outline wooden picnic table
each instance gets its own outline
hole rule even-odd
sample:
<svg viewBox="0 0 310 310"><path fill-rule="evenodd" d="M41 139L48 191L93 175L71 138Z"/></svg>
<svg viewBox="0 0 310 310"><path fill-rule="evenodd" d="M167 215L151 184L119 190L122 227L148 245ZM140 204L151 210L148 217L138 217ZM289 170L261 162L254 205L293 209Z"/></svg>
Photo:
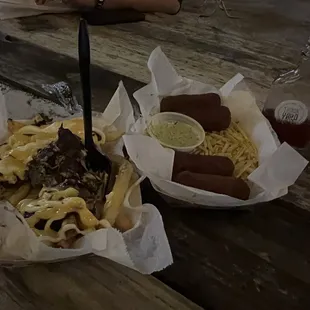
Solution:
<svg viewBox="0 0 310 310"><path fill-rule="evenodd" d="M168 204L153 190L147 181L143 186L144 201L154 203L161 212L174 257L175 263L161 272L154 274L156 278L205 309L274 310L308 309L310 305L310 249L309 245L310 227L310 168L308 167L286 196L273 202L257 205L242 211L220 211L196 209L180 209ZM130 94L150 79L145 65L149 54L159 44L182 75L219 86L239 71L244 74L259 103L263 102L273 79L282 70L289 68L298 62L300 51L310 34L310 2L301 0L225 0L226 5L241 19L229 19L220 11L210 18L197 18L203 13L198 0L185 1L183 11L177 16L148 15L144 23L91 28L92 62L92 81L95 109L103 110L121 78ZM69 82L75 94L79 97L76 31L79 17L73 15L34 17L0 22L3 41L0 45L0 76L11 84L28 90L39 96L50 97L42 90L41 83L52 83L64 80ZM79 305L81 310L88 299L102 304L110 293L100 296L102 290L109 290L109 281L100 284L100 291L94 286L88 285L98 272L112 272L113 281L121 280L126 294L135 294L130 301L139 304L141 295L137 294L145 281L154 281L149 277L144 277L117 265L97 258L89 258L49 266L27 267L21 271L2 271L1 283L5 283L4 306L7 299L19 303L22 298L29 295L27 302L35 309L43 306L39 301L53 303L54 299L47 294L53 287L38 284L43 278L47 282L55 282L55 302L63 303L68 308ZM146 286L145 295L148 301L154 299L154 292L148 291L159 285L157 281L153 287ZM71 285L74 293L68 297L61 290ZM32 277L37 277L37 287L32 288ZM181 309L179 303L165 308ZM161 300L163 291L170 296L164 288L156 297ZM128 279L128 272L136 277ZM62 285L58 277L68 284ZM78 295L79 302L72 301Z"/></svg>

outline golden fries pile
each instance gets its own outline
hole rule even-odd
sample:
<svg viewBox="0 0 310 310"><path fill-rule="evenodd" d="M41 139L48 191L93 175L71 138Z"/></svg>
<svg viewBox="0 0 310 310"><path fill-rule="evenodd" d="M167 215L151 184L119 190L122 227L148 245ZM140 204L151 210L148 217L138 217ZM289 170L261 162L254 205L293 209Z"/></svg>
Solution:
<svg viewBox="0 0 310 310"><path fill-rule="evenodd" d="M239 125L235 122L232 122L229 128L223 131L219 132L206 133L205 140L203 144L193 151L194 154L207 155L215 155L229 157L233 161L235 168L234 176L243 179L247 179L248 175L252 173L258 166L258 152L256 147Z"/></svg>

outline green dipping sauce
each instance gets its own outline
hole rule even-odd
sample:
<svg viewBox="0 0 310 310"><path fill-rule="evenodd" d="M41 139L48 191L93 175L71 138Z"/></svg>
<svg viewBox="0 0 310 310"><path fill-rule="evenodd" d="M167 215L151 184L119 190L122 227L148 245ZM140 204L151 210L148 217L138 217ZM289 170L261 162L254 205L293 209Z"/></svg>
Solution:
<svg viewBox="0 0 310 310"><path fill-rule="evenodd" d="M168 121L149 126L152 133L158 140L164 144L174 147L186 147L196 145L199 141L199 136L196 130L190 125L183 122L177 121Z"/></svg>

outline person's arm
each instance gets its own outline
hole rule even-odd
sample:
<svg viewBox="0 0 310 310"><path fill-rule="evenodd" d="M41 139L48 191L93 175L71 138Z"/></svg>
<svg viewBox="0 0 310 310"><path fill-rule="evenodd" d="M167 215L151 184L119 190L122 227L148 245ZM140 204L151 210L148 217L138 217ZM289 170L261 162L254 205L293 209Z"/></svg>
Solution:
<svg viewBox="0 0 310 310"><path fill-rule="evenodd" d="M105 0L100 3L96 0L65 0L63 2L71 6L82 8L94 8L103 4L103 9L126 9L131 8L143 12L162 12L170 14L174 14L178 12L181 4L181 0ZM45 4L47 0L36 0L36 2L39 6Z"/></svg>

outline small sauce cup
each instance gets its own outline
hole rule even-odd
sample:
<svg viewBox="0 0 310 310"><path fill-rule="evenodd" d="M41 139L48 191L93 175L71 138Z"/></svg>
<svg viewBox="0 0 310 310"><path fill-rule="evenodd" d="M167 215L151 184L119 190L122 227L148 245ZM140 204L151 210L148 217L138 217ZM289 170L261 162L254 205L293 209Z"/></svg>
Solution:
<svg viewBox="0 0 310 310"><path fill-rule="evenodd" d="M189 152L193 151L195 148L202 144L205 138L205 132L202 126L194 119L183 114L171 112L164 112L153 115L148 124L147 130L149 135L159 141L162 146L176 150L176 151ZM167 140L163 137L165 133L164 130L167 130L167 135L173 136L174 133L173 130L178 130L178 127L183 132L176 132L176 140L193 136L192 143L190 141L188 144L184 141L186 145L178 146L173 143L168 143ZM161 133L155 131L160 127Z"/></svg>

